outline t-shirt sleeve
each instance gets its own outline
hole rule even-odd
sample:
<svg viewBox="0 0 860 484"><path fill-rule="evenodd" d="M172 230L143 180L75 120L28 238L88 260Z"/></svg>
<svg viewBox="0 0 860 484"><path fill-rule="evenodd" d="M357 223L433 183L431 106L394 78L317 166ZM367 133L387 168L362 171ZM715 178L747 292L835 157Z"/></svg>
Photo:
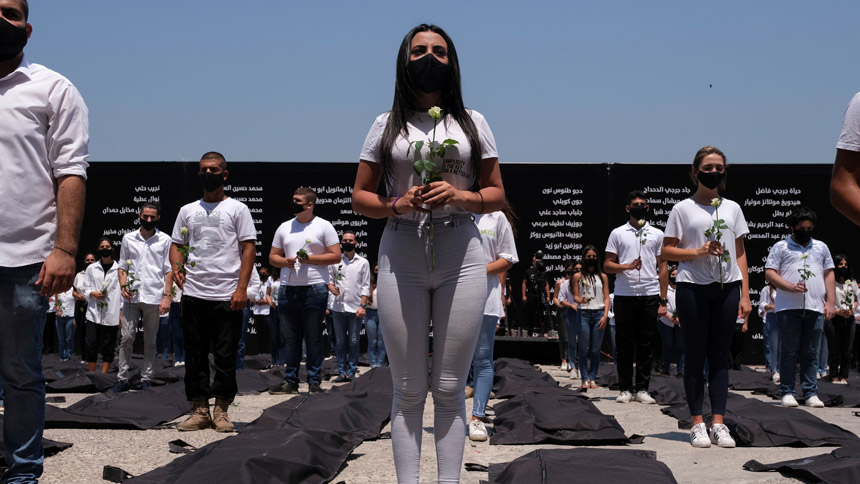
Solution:
<svg viewBox="0 0 860 484"><path fill-rule="evenodd" d="M362 265L362 270L360 275L361 279L360 284L360 296L370 296L370 272L369 263L365 260Z"/></svg>
<svg viewBox="0 0 860 484"><path fill-rule="evenodd" d="M511 226L506 217L501 216L497 227L498 235L497 257L503 258L514 265L519 261Z"/></svg>
<svg viewBox="0 0 860 484"><path fill-rule="evenodd" d="M237 237L240 242L252 241L256 241L256 230L253 219L249 209L246 205L242 204L239 209L237 215Z"/></svg>
<svg viewBox="0 0 860 484"><path fill-rule="evenodd" d="M737 207L733 230L736 239L749 234L748 224L747 223L741 207L738 205Z"/></svg>
<svg viewBox="0 0 860 484"><path fill-rule="evenodd" d="M676 238L680 240L682 238L683 230L679 206L677 203L671 210L669 215L664 233L665 237Z"/></svg>
<svg viewBox="0 0 860 484"><path fill-rule="evenodd" d="M839 139L837 143L836 148L855 152L860 151L860 93L856 93L848 105L844 114L842 130Z"/></svg>
<svg viewBox="0 0 860 484"><path fill-rule="evenodd" d="M778 241L771 249L767 257L765 264L765 269L771 269L779 271L780 267L781 254L782 250L782 243Z"/></svg>
<svg viewBox="0 0 860 484"><path fill-rule="evenodd" d="M128 250L128 246L127 237L124 236L122 240L119 256L120 268L125 270L129 269L128 268L125 263L126 260L129 259Z"/></svg>
<svg viewBox="0 0 860 484"><path fill-rule="evenodd" d="M618 255L618 235L616 230L613 230L610 234L607 243L605 251L607 253L612 253Z"/></svg>
<svg viewBox="0 0 860 484"><path fill-rule="evenodd" d="M381 140L386 124L385 120L387 119L387 115L381 115L375 119L371 126L364 142L360 156L360 160L378 163L382 161L380 151L380 146Z"/></svg>
<svg viewBox="0 0 860 484"><path fill-rule="evenodd" d="M473 117L481 144L482 150L482 159L498 158L498 152L494 136L485 118L479 113L474 113Z"/></svg>
<svg viewBox="0 0 860 484"><path fill-rule="evenodd" d="M822 253L823 257L822 264L822 268L825 270L832 269L836 268L834 262L831 256L831 252L826 244L822 242Z"/></svg>
<svg viewBox="0 0 860 484"><path fill-rule="evenodd" d="M337 233L332 224L327 222L322 235L323 235L322 242L325 247L329 247L340 243L340 239Z"/></svg>
<svg viewBox="0 0 860 484"><path fill-rule="evenodd" d="M49 97L50 108L46 140L48 157L52 167L55 178L72 175L80 176L86 180L89 133L88 110L78 90L70 82L66 81L53 90Z"/></svg>
<svg viewBox="0 0 860 484"><path fill-rule="evenodd" d="M187 227L186 222L186 217L187 217L185 208L183 206L180 210L177 216L172 233L171 237L171 241L179 245L184 245L186 241L184 236L181 234L181 230L183 227Z"/></svg>
<svg viewBox="0 0 860 484"><path fill-rule="evenodd" d="M661 231L659 231L656 236L655 239L657 242L656 256L661 256L662 252L662 248L664 236L664 233Z"/></svg>
<svg viewBox="0 0 860 484"><path fill-rule="evenodd" d="M275 230L276 231L273 238L272 243L273 248L283 249L283 235L282 226Z"/></svg>

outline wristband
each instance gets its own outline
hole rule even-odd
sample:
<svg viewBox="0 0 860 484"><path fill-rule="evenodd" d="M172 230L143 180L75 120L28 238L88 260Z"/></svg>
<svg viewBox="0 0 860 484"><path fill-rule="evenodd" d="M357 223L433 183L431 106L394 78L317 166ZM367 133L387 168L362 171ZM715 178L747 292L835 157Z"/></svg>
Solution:
<svg viewBox="0 0 860 484"><path fill-rule="evenodd" d="M73 257L75 257L75 253L64 248L57 246L55 246L54 249L64 252Z"/></svg>
<svg viewBox="0 0 860 484"><path fill-rule="evenodd" d="M480 196L481 200L481 209L479 213L479 214L483 214L484 212L485 205L484 204L484 198L480 190L476 193Z"/></svg>
<svg viewBox="0 0 860 484"><path fill-rule="evenodd" d="M403 214L399 212L396 209L396 203L403 197L399 196L397 197L396 197L391 205L392 210L394 214L399 215Z"/></svg>
<svg viewBox="0 0 860 484"><path fill-rule="evenodd" d="M659 301L660 304L666 306L668 305L668 299L666 298L661 298Z"/></svg>

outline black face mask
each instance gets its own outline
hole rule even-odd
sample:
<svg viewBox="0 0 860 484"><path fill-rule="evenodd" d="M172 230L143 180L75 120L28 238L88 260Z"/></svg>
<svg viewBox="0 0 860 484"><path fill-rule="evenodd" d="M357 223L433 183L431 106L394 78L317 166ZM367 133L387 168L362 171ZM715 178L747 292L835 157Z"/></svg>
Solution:
<svg viewBox="0 0 860 484"><path fill-rule="evenodd" d="M150 231L154 229L156 225L156 221L155 220L149 221L145 220L142 218L140 218L140 224L142 228L148 231Z"/></svg>
<svg viewBox="0 0 860 484"><path fill-rule="evenodd" d="M344 252L350 252L354 251L356 247L356 243L347 243L343 242L345 243L341 243L341 247Z"/></svg>
<svg viewBox="0 0 860 484"><path fill-rule="evenodd" d="M583 260L586 267L591 269L595 269L598 267L598 263L597 259L593 259L589 258Z"/></svg>
<svg viewBox="0 0 860 484"><path fill-rule="evenodd" d="M537 272L541 273L545 272L545 265L542 261L538 261L535 265L535 268Z"/></svg>
<svg viewBox="0 0 860 484"><path fill-rule="evenodd" d="M630 214L634 219L638 220L646 218L648 212L647 207L641 206L630 206Z"/></svg>
<svg viewBox="0 0 860 484"><path fill-rule="evenodd" d="M722 182L724 178L725 174L722 172L706 172L698 171L697 178L700 183L707 188L712 190L718 187Z"/></svg>
<svg viewBox="0 0 860 484"><path fill-rule="evenodd" d="M812 237L813 230L804 230L794 229L793 234L795 241L799 244L804 246L808 244Z"/></svg>
<svg viewBox="0 0 860 484"><path fill-rule="evenodd" d="M219 173L218 174L209 172L205 172L198 175L205 191L210 193L216 191L224 185L224 179L223 174Z"/></svg>
<svg viewBox="0 0 860 484"><path fill-rule="evenodd" d="M259 273L259 274L261 281L265 281L267 280L269 276L268 273Z"/></svg>
<svg viewBox="0 0 860 484"><path fill-rule="evenodd" d="M407 67L407 70L415 88L423 92L428 93L440 91L447 87L450 81L451 75L451 68L449 64L444 64L435 57L431 52L416 60L410 60Z"/></svg>
<svg viewBox="0 0 860 484"><path fill-rule="evenodd" d="M11 59L20 53L28 42L26 28L22 27L20 28L15 26L4 19L0 19L0 61L5 61Z"/></svg>
<svg viewBox="0 0 860 484"><path fill-rule="evenodd" d="M111 257L113 253L112 249L108 248L102 248L98 250L98 254L102 257L104 258Z"/></svg>
<svg viewBox="0 0 860 484"><path fill-rule="evenodd" d="M304 209L304 208L301 204L294 202L296 201L291 201L289 208L290 210L293 214L297 214L301 213Z"/></svg>
<svg viewBox="0 0 860 484"><path fill-rule="evenodd" d="M851 274L849 268L845 267L839 267L837 268L836 269L836 275L837 279L849 279L851 278Z"/></svg>

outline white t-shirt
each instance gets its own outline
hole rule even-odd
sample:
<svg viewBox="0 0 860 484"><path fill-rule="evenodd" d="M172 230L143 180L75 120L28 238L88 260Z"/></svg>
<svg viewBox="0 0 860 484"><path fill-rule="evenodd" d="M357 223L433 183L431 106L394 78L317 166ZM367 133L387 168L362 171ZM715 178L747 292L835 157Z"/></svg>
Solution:
<svg viewBox="0 0 860 484"><path fill-rule="evenodd" d="M367 309L378 309L377 300L377 289L378 288L374 287L371 292L371 295L368 302Z"/></svg>
<svg viewBox="0 0 860 484"><path fill-rule="evenodd" d="M185 238L181 233L183 226L188 228L188 244L196 249L190 253L186 267L186 281L184 287L184 295L211 301L222 301L229 300L238 287L241 265L241 242L256 240L256 231L250 211L246 205L231 198L227 198L219 202L212 203L199 200L183 206L180 210L175 223L172 235L172 242L181 245L187 244ZM192 268L191 262L196 263Z"/></svg>
<svg viewBox="0 0 860 484"><path fill-rule="evenodd" d="M481 235L482 244L486 263L491 263L501 258L513 264L519 261L511 226L501 210L487 214L475 214L475 221ZM502 304L502 289L498 274L487 275L487 299L485 306L484 314L500 317L504 316L504 308Z"/></svg>
<svg viewBox="0 0 860 484"><path fill-rule="evenodd" d="M589 273L584 269L580 274L579 283L579 288L580 298L587 298L588 302L579 306L579 310L595 310L604 309L605 305L604 303L603 284L601 274L596 272L592 274L594 277L589 277Z"/></svg>
<svg viewBox="0 0 860 484"><path fill-rule="evenodd" d="M858 286L856 281L850 279L842 283L836 283L835 287L836 309L841 310L845 310L854 311L854 304L857 300L858 294Z"/></svg>
<svg viewBox="0 0 860 484"><path fill-rule="evenodd" d="M96 324L107 326L118 326L120 321L120 312L122 304L121 288L119 284L118 275L119 264L114 261L106 274L100 262L93 263L87 267L84 288L84 294L88 301L86 319ZM103 300L98 300L89 294L94 291L103 292L108 296Z"/></svg>
<svg viewBox="0 0 860 484"><path fill-rule="evenodd" d="M171 269L169 258L171 239L168 235L157 229L149 239L144 239L139 229L123 235L119 261L120 269L133 273L135 280L131 287L133 296L130 303L159 304L166 292L165 283L165 276ZM131 265L127 265L130 259Z"/></svg>
<svg viewBox="0 0 860 484"><path fill-rule="evenodd" d="M0 193L3 197L3 209L0 213L0 267L19 267L44 262L54 246L57 211L55 189L55 181L61 177L75 175L86 179L89 133L88 110L79 92L71 82L61 75L39 64L30 64L24 55L19 66L12 72L0 80L0 124L4 128L0 145Z"/></svg>
<svg viewBox="0 0 860 484"><path fill-rule="evenodd" d="M280 278L276 279L270 276L268 284L270 289L269 294L275 306L278 306L278 302L280 283Z"/></svg>
<svg viewBox="0 0 860 484"><path fill-rule="evenodd" d="M771 285L766 285L760 292L760 297L759 301L758 314L763 320L766 319L766 314L775 312L772 310L770 311L766 310L765 305L774 305L774 294L775 290Z"/></svg>
<svg viewBox="0 0 860 484"><path fill-rule="evenodd" d="M296 257L296 253L303 248L310 255L321 255L326 253L328 247L339 244L340 240L332 224L319 216L315 216L310 222L301 223L295 218L282 223L276 231L272 243L272 247L282 249L287 258ZM281 268L281 283L286 286L306 286L320 284L327 284L329 280L328 266L301 263L296 271L287 267Z"/></svg>
<svg viewBox="0 0 860 484"><path fill-rule="evenodd" d="M856 152L860 151L860 93L856 93L848 105L844 114L842 130L839 139L835 148Z"/></svg>
<svg viewBox="0 0 860 484"><path fill-rule="evenodd" d="M426 146L432 138L434 122L426 112L416 112L407 122L407 134L405 138L402 134L395 140L392 148L393 186L387 186L389 196L402 196L413 186L422 185L422 178L413 170L413 162L426 158L428 151L425 145L420 154L409 148L409 142L414 141L424 141ZM435 139L437 143L450 138L459 142L446 150L443 163L444 171L440 176L458 190L470 190L475 182L475 176L471 164L471 147L465 134L459 125L452 118L445 116L436 127ZM360 156L360 160L381 163L382 157L380 149L382 138L390 113L386 112L378 116L373 123L365 140ZM481 159L499 158L493 134L483 115L474 110L467 110L476 128L482 151ZM451 206L434 209L434 217L466 212L466 208ZM424 220L428 215L418 212L411 212L397 217L413 220Z"/></svg>
<svg viewBox="0 0 860 484"><path fill-rule="evenodd" d="M614 294L622 296L646 296L659 295L660 289L657 268L657 257L660 256L663 240L663 232L647 223L640 229L634 228L629 222L612 230L607 243L606 252L616 254L618 264L628 264L640 257L642 258L642 266L640 270L628 270L616 274Z"/></svg>
<svg viewBox="0 0 860 484"><path fill-rule="evenodd" d="M55 295L53 305L55 309L59 309L58 316L67 317L74 317L75 301L71 287L70 289L62 293Z"/></svg>
<svg viewBox="0 0 860 484"><path fill-rule="evenodd" d="M339 264L328 265L330 282L340 289L339 295L331 298L331 311L355 313L361 304L361 297L370 295L370 270L369 262L362 256L355 254L351 260L343 253ZM338 273L341 277L338 281Z"/></svg>
<svg viewBox="0 0 860 484"><path fill-rule="evenodd" d="M570 279L563 281L560 287L558 297L559 300L577 306L579 305L574 301L573 293L570 288ZM566 309L571 310L571 307Z"/></svg>
<svg viewBox="0 0 860 484"><path fill-rule="evenodd" d="M765 264L765 268L776 270L782 278L791 284L796 284L802 280L799 270L806 266L815 276L806 280L807 293L795 293L781 290L777 291L774 304L776 312L793 309L802 309L824 313L825 296L824 271L835 267L829 249L825 243L813 238L807 246L801 246L790 237L776 243L771 249ZM808 253L806 260L802 257Z"/></svg>
<svg viewBox="0 0 860 484"><path fill-rule="evenodd" d="M252 272L248 290L248 297L256 300L257 301L252 307L252 314L257 315L268 315L270 311L270 307L265 298L269 285L270 278L264 282L260 280L259 273L258 274L255 268Z"/></svg>
<svg viewBox="0 0 860 484"><path fill-rule="evenodd" d="M710 256L679 262L676 281L704 285L719 282L727 283L742 280L743 276L737 264L735 246L735 240L749 233L748 226L741 208L736 202L723 198L719 210L719 216L729 228L722 231L722 244L730 253L730 262L726 262L716 256ZM686 249L699 248L714 237L709 238L705 236L705 231L712 227L715 217L716 207L696 203L691 197L678 203L672 208L666 226L665 237L679 239L677 247ZM719 269L722 265L722 282Z"/></svg>
<svg viewBox="0 0 860 484"><path fill-rule="evenodd" d="M667 288L667 294L666 299L668 300L667 307L667 315L660 318L660 322L670 327L674 327L675 326L672 320L672 316L675 314L677 306L676 305L676 289L669 284Z"/></svg>

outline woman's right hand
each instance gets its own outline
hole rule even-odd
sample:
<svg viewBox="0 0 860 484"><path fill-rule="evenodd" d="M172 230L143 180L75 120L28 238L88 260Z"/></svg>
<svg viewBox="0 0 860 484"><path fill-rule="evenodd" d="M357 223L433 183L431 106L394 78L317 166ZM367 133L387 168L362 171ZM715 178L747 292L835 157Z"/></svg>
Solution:
<svg viewBox="0 0 860 484"><path fill-rule="evenodd" d="M415 211L426 213L430 212L422 207L423 202L421 197L421 193L426 188L423 186L413 186L397 201L398 205L395 207L397 212L401 214L406 214Z"/></svg>
<svg viewBox="0 0 860 484"><path fill-rule="evenodd" d="M707 241L703 246L698 249L697 254L697 258L704 257L709 255L716 256L721 256L723 253L721 242L717 241Z"/></svg>
<svg viewBox="0 0 860 484"><path fill-rule="evenodd" d="M90 296L98 300L103 300L106 298L106 294L102 292L98 291L91 291Z"/></svg>

